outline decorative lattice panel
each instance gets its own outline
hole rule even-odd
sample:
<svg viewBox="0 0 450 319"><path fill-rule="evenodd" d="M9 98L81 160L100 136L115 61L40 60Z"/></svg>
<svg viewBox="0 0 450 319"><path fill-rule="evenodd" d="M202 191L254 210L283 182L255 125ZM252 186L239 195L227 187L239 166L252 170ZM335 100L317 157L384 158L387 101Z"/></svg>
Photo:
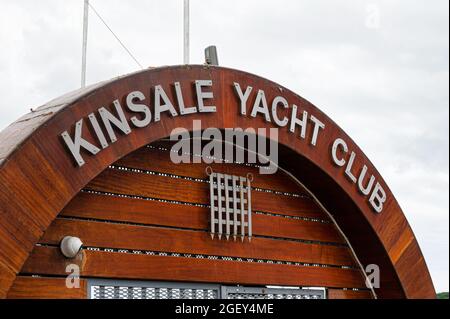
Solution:
<svg viewBox="0 0 450 319"><path fill-rule="evenodd" d="M325 299L325 289L300 289L270 288L252 288L237 286L222 286L214 284L198 284L167 282L151 282L127 281L121 280L117 281L101 279L88 279L89 298L94 299Z"/></svg>
<svg viewBox="0 0 450 319"><path fill-rule="evenodd" d="M232 236L235 241L239 237L243 242L246 235L251 242L252 232L251 193L251 174L247 177L233 176L231 175L209 172L210 182L210 201L211 205L210 218L211 235L213 239L217 235L219 239L226 238L228 241Z"/></svg>
<svg viewBox="0 0 450 319"><path fill-rule="evenodd" d="M225 299L325 299L325 289L283 289L261 288L230 287L222 286L222 298Z"/></svg>
<svg viewBox="0 0 450 319"><path fill-rule="evenodd" d="M166 287L156 286L158 287L151 287L151 283L133 283L133 287L131 284L117 282L117 284L111 283L100 283L92 282L89 287L91 299L219 299L219 288L200 287L177 287L171 284L167 284Z"/></svg>

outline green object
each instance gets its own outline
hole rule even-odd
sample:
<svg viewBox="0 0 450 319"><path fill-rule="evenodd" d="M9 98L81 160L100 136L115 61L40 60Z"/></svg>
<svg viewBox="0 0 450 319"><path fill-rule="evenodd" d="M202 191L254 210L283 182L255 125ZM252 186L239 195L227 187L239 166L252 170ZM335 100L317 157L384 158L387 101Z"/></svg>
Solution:
<svg viewBox="0 0 450 319"><path fill-rule="evenodd" d="M443 293L438 293L437 296L438 299L449 299L449 292L441 292Z"/></svg>

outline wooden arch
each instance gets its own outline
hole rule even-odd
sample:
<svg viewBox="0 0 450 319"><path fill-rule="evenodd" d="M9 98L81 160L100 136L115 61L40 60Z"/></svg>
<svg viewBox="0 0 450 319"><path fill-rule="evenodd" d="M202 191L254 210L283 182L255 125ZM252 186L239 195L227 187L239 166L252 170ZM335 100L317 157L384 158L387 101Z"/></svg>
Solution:
<svg viewBox="0 0 450 319"><path fill-rule="evenodd" d="M268 80L244 72L218 67L190 66L177 66L151 69L102 83L65 95L29 113L0 133L0 296L5 297L15 278L34 246L47 228L65 206L83 187L115 161L147 144L170 135L173 129L182 127L192 131L194 119L202 120L202 127L231 128L267 128L276 127L273 122L269 122L260 114L255 117L249 116L258 90L263 90L270 109L271 101L277 96L283 96L289 103L288 108L278 110L279 118L292 113L292 105L298 106L298 118L305 111L322 121L325 126L321 131L316 146L310 144L313 133L313 125L308 126L305 138L301 138L298 129L295 133L289 132L289 125L279 129L280 165L303 182L333 215L363 265L376 264L381 268L381 288L376 290L379 298L434 298L435 292L426 264L415 237L397 201L377 171L356 144L330 119L312 104L285 88ZM140 90L149 98L157 85L161 85L173 102L177 99L174 83L179 82L183 90L185 106L197 104L196 80L212 80L212 87L203 89L213 93L214 97L205 101L217 107L216 112L194 114L172 117L170 112L162 113L160 122L154 122L143 128L134 128L129 135L117 133L118 140L94 156L83 151L82 156L87 163L80 168L74 161L61 136L65 130L73 137L76 123L81 119L87 120L90 113L98 114L100 106L112 110L115 99L124 104L128 93ZM360 170L364 164L387 194L382 213L376 213L368 203L368 198L359 193L356 184L344 175L345 168L335 165L330 154L333 142L338 138L344 140L348 146L347 163L352 150L355 154L354 168ZM253 87L247 107L247 115L242 115L239 97L236 93L234 83L239 83L244 91L247 86ZM93 130L83 130L83 138L97 144ZM124 106L125 116L129 119L137 114L127 112Z"/></svg>

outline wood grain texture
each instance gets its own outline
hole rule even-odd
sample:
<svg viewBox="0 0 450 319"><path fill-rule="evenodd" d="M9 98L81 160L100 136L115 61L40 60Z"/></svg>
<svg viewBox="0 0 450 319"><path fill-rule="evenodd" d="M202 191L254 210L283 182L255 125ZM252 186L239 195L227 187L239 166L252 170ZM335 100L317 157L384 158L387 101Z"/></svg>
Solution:
<svg viewBox="0 0 450 319"><path fill-rule="evenodd" d="M16 274L7 267L7 266L0 263L0 287L2 287L11 286L14 281L16 277ZM0 291L0 298L6 298L8 292L5 288L1 288Z"/></svg>
<svg viewBox="0 0 450 319"><path fill-rule="evenodd" d="M100 220L128 222L150 225L156 225L203 230L209 230L210 208L165 203L154 201L105 196L93 194L81 194L80 199L76 199L62 212L61 216L96 219ZM286 218L281 216L274 216L259 214L253 214L252 220L253 224L253 234L264 236L300 240L317 241L319 242L345 244L345 240L341 237L333 224L306 220Z"/></svg>
<svg viewBox="0 0 450 319"><path fill-rule="evenodd" d="M37 278L33 277L18 276L15 281L11 289L9 290L7 298L10 299L87 299L87 283L85 279L80 279L80 288L66 288L66 278L47 278L41 277Z"/></svg>
<svg viewBox="0 0 450 319"><path fill-rule="evenodd" d="M269 178L267 175L260 174L260 170L255 167L244 165L240 165L225 163L213 163L209 164L203 163L180 163L174 166L170 157L170 149L174 143L165 142L160 144L166 151L153 148L144 147L123 158L116 162L116 165L133 168L190 177L203 179L207 178L205 171L208 166L217 172L245 177L249 173L253 174L254 178L251 186L282 192L305 194L305 191L301 189L293 181L280 171L275 174L271 174Z"/></svg>
<svg viewBox="0 0 450 319"><path fill-rule="evenodd" d="M201 119L203 127L227 128L232 127L250 127L271 128L274 124L265 122L261 117L253 118L241 116L238 110L238 100L233 90L233 82L237 81L244 87L248 85L265 91L267 99L271 100L282 91L285 98L303 110L321 119L327 127L315 148L308 143L313 131L308 129L306 139L302 139L285 128L279 130L279 145L288 149L287 156L280 156L281 165L302 181L329 210L345 233L363 264L377 263L383 267L384 281L382 287L377 294L381 298L435 298L435 291L425 261L409 226L397 201L376 169L350 137L329 118L310 103L282 86L251 74L219 67L181 66L146 70L70 94L37 110L9 127L0 134L0 239L0 263L13 273L18 273L27 257L46 229L59 213L76 194L106 168L121 158L150 143L170 135L171 131L178 127L193 130L192 119ZM136 129L128 136L120 135L118 141L94 157L84 154L87 164L81 169L75 166L68 152L61 142L60 133L68 129L72 132L74 123L103 106L110 107L115 99L123 100L129 92L139 90L147 93L154 85L162 85L167 88L177 81L187 88L185 98L186 105L195 105L195 96L192 84L196 79L211 79L214 83L214 103L219 108L215 114L206 113L172 118L164 113L160 121L142 129ZM350 149L358 153L354 168L366 164L386 191L388 199L382 214L374 214L367 201L347 179L340 168L335 167L330 159L329 152L332 142L338 137L345 139ZM0 291L9 290L9 281L0 281ZM87 130L84 137L91 142L96 141ZM291 108L280 111L280 117L290 112ZM174 91L167 89L169 98L174 99ZM133 114L126 112L125 116L129 119ZM406 247L398 246L399 241Z"/></svg>
<svg viewBox="0 0 450 319"><path fill-rule="evenodd" d="M328 299L373 299L373 297L370 291L365 290L355 291L351 290L333 289L328 289L327 291L327 295Z"/></svg>
<svg viewBox="0 0 450 319"><path fill-rule="evenodd" d="M146 197L199 204L210 204L209 189L209 184L205 183L181 179L174 179L166 176L152 175L114 169L107 169L86 186L90 190L128 195L134 195ZM257 191L252 191L252 210L257 211L269 212L286 215L310 217L314 218L323 217L324 215L312 200Z"/></svg>
<svg viewBox="0 0 450 319"><path fill-rule="evenodd" d="M61 216L95 219L109 221L117 221L151 225L156 225L204 230L209 229L209 208L166 203L146 200L81 193L62 211ZM333 225L310 221L297 220L279 217L254 214L254 234L284 238L311 240L339 243L345 243Z"/></svg>
<svg viewBox="0 0 450 319"><path fill-rule="evenodd" d="M263 238L253 238L250 244L247 240L243 243L239 240L235 243L233 240L227 241L212 240L209 232L171 229L155 227L149 227L115 224L99 222L80 221L57 219L52 223L39 243L56 245L68 234L81 238L85 246L94 247L155 251L211 255L286 261L317 264L356 266L348 248L327 245L307 244L291 241L278 240Z"/></svg>
<svg viewBox="0 0 450 319"><path fill-rule="evenodd" d="M65 216L105 220L109 220L151 225L157 225L177 227L186 227L194 229L208 229L208 221L205 217L208 213L208 208L163 202L129 198L108 196L95 194L84 193L80 193L61 211L61 216Z"/></svg>
<svg viewBox="0 0 450 319"><path fill-rule="evenodd" d="M84 251L83 260L80 264L81 276L107 278L114 278L144 280L160 280L194 282L207 282L216 283L218 278L225 284L262 285L302 286L345 287L364 288L364 282L359 271L348 269L312 267L231 261L159 256L113 253L104 252ZM23 267L22 272L46 275L63 275L67 261L56 248L36 247Z"/></svg>

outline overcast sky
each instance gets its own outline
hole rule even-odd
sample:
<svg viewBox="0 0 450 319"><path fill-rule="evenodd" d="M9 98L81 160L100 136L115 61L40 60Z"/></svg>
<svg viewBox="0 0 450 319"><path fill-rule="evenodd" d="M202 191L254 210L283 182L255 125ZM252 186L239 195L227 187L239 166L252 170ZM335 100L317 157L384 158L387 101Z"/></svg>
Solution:
<svg viewBox="0 0 450 319"><path fill-rule="evenodd" d="M218 45L220 65L252 72L278 82L309 100L330 116L355 140L377 167L398 199L420 243L438 291L449 291L449 83L448 0L370 0L279 0L275 1L255 0L191 0L191 63L203 63L203 49L210 44ZM82 0L0 0L0 130L33 108L79 87L82 31ZM130 0L90 0L94 6L144 67L182 64L182 0ZM89 33L87 80L90 84L140 69L91 11Z"/></svg>

